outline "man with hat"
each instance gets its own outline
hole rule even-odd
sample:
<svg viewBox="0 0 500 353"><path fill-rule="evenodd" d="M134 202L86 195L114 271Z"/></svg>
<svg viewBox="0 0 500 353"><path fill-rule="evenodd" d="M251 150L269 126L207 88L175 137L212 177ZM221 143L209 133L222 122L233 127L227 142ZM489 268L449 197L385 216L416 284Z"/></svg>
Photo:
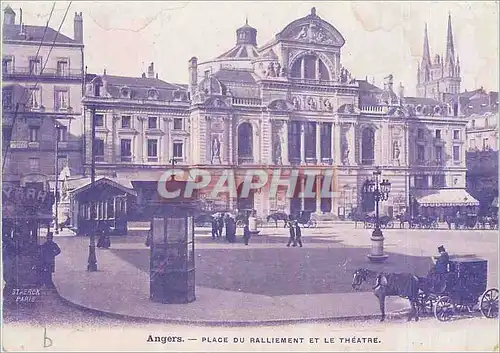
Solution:
<svg viewBox="0 0 500 353"><path fill-rule="evenodd" d="M446 278L445 276L448 271L449 260L449 256L445 249L443 245L438 247L438 251L440 255L439 257L432 257L434 264L433 268L429 272L428 278L430 278L432 287L433 287L433 291L437 294L444 292L446 288Z"/></svg>
<svg viewBox="0 0 500 353"><path fill-rule="evenodd" d="M433 257L433 258L435 265L435 273L447 273L448 271L449 256L445 249L443 245L442 245L438 247L438 251L440 255L439 257Z"/></svg>

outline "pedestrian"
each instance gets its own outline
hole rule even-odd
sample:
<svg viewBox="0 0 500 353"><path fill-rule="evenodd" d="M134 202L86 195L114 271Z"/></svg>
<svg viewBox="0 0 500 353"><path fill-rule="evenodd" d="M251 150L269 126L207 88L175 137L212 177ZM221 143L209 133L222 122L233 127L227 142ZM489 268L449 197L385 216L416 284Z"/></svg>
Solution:
<svg viewBox="0 0 500 353"><path fill-rule="evenodd" d="M222 236L224 225L224 220L222 214L219 214L217 218L218 226L218 232L217 234L218 238L221 238Z"/></svg>
<svg viewBox="0 0 500 353"><path fill-rule="evenodd" d="M53 288L54 286L52 279L52 275L55 271L55 257L61 253L59 246L53 241L53 233L48 231L46 242L40 246L41 273L42 286L43 285L47 286L45 287Z"/></svg>
<svg viewBox="0 0 500 353"><path fill-rule="evenodd" d="M298 245L296 244L298 243L300 247L303 247L301 237L301 230L299 225L298 222L295 222L295 241L294 246Z"/></svg>
<svg viewBox="0 0 500 353"><path fill-rule="evenodd" d="M231 216L229 216L229 222L228 222L230 230L230 242L232 243L236 242L236 232L237 228L235 219Z"/></svg>
<svg viewBox="0 0 500 353"><path fill-rule="evenodd" d="M211 222L212 230L211 229L212 239L215 240L218 235L218 221L215 216L212 216Z"/></svg>
<svg viewBox="0 0 500 353"><path fill-rule="evenodd" d="M245 245L248 245L251 235L249 228L248 222L245 222L244 228L243 231L243 236Z"/></svg>
<svg viewBox="0 0 500 353"><path fill-rule="evenodd" d="M293 226L293 221L289 221L288 220L287 225L289 229L289 234L290 234L288 242L286 246L289 247L293 242L293 246L296 246L295 235L295 230Z"/></svg>
<svg viewBox="0 0 500 353"><path fill-rule="evenodd" d="M99 239L98 237L97 247L100 248L109 249L111 244L110 239L109 232L109 228L106 224L102 224L98 229L99 233Z"/></svg>

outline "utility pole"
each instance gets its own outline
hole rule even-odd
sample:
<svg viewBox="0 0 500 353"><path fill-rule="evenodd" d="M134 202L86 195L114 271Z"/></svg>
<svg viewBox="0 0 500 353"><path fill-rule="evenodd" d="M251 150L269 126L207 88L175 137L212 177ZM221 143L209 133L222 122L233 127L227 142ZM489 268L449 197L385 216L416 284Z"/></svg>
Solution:
<svg viewBox="0 0 500 353"><path fill-rule="evenodd" d="M54 169L55 173L55 219L54 224L55 230L55 234L59 234L58 217L58 199L59 201L58 192L58 181L59 183L58 174L59 146L60 128L59 124L56 121L56 132L55 153L55 165Z"/></svg>
<svg viewBox="0 0 500 353"><path fill-rule="evenodd" d="M91 221L91 227L89 251L87 271L92 272L97 271L97 263L95 245L95 233L97 229L97 220L96 213L95 202L91 202ZM95 110L94 106L91 110L91 190L95 184Z"/></svg>

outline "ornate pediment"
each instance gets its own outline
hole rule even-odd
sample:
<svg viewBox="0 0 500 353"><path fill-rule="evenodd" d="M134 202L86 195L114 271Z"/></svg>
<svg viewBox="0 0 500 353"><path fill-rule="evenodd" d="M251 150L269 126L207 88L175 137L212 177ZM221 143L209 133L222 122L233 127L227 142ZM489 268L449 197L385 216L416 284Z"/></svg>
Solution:
<svg viewBox="0 0 500 353"><path fill-rule="evenodd" d="M340 106L337 111L338 113L347 114L359 114L360 112L360 110L352 104L344 104Z"/></svg>
<svg viewBox="0 0 500 353"><path fill-rule="evenodd" d="M294 105L286 100L278 99L273 101L268 105L268 109L272 110L281 111L286 111L286 112L294 110Z"/></svg>
<svg viewBox="0 0 500 353"><path fill-rule="evenodd" d="M220 108L227 108L228 106L226 102L222 99L218 97L210 97L204 102L205 106L209 107Z"/></svg>
<svg viewBox="0 0 500 353"><path fill-rule="evenodd" d="M330 24L317 16L315 8L312 7L311 14L303 18L296 20L291 23L281 32L277 36L277 40L288 40L307 43L313 43L325 45L330 45L338 47L342 47L346 42L338 30Z"/></svg>

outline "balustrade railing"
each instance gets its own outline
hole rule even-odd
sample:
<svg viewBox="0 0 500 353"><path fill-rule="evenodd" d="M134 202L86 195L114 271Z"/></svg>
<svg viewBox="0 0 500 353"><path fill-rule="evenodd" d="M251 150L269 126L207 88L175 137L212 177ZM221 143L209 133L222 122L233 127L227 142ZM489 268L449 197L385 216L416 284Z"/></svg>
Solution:
<svg viewBox="0 0 500 353"><path fill-rule="evenodd" d="M262 103L261 99L257 98L245 98L233 97L232 99L232 103L233 105L252 106L258 106L262 104Z"/></svg>
<svg viewBox="0 0 500 353"><path fill-rule="evenodd" d="M360 106L360 111L363 113L386 113L388 112L388 108L386 106L372 105L368 105L366 106Z"/></svg>
<svg viewBox="0 0 500 353"><path fill-rule="evenodd" d="M44 69L40 75L40 70L34 70L29 67L17 67L10 69L3 69L3 78L16 77L25 77L29 76L38 77L63 78L74 79L78 79L83 78L83 73L81 69L67 69L63 70L53 69Z"/></svg>

